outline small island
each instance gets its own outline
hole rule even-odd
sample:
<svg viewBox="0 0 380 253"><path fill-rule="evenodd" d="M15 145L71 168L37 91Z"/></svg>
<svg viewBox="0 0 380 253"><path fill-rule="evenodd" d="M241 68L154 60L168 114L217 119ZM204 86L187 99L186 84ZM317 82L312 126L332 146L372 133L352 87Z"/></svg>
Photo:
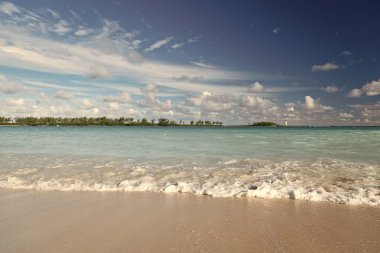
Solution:
<svg viewBox="0 0 380 253"><path fill-rule="evenodd" d="M259 122L253 123L249 126L258 127L278 127L281 126L276 123L272 122L268 122L262 121L264 122Z"/></svg>

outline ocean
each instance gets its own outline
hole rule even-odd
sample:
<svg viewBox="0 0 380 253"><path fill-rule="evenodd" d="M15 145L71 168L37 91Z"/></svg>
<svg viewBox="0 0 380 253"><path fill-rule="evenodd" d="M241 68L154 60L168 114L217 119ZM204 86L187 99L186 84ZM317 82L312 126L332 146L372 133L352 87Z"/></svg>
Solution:
<svg viewBox="0 0 380 253"><path fill-rule="evenodd" d="M70 191L144 191L185 193L218 197L262 198L283 198L299 200L332 202L353 205L380 206L380 127L264 128L242 127L39 127L5 127L0 127L0 188L15 189Z"/></svg>

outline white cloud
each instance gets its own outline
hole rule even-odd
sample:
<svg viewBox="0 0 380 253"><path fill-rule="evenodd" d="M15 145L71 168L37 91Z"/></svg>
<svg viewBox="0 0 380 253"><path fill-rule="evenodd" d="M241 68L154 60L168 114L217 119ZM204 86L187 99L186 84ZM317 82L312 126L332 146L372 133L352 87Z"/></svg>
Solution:
<svg viewBox="0 0 380 253"><path fill-rule="evenodd" d="M57 19L60 18L60 14L55 11L48 8L47 7L46 11L49 12L52 17Z"/></svg>
<svg viewBox="0 0 380 253"><path fill-rule="evenodd" d="M99 49L99 47L86 46L86 44L71 44L60 42L50 40L40 36L34 36L23 29L12 26L5 26L0 24L0 64L10 66L47 72L56 73L87 75L94 72L91 76L97 77L96 71L90 71L96 66L103 66L108 69L112 69L112 74L122 77L128 76L129 78L136 79L141 83L155 81L164 83L169 87L178 88L178 82L173 81L172 77L185 75L192 78L201 76L209 80L239 80L254 79L258 78L268 80L276 80L273 76L221 69L217 69L213 66L202 64L206 69L185 65L171 64L147 60L141 57L141 62L132 62L116 50L104 51ZM182 84L180 85L186 89L195 90L196 84L188 85ZM197 91L204 90L213 85L204 83ZM138 61L140 56L134 53L134 60ZM5 42L10 40L14 43L10 45Z"/></svg>
<svg viewBox="0 0 380 253"><path fill-rule="evenodd" d="M180 48L184 46L184 43L175 43L177 44L173 44L171 47L172 49L176 49Z"/></svg>
<svg viewBox="0 0 380 253"><path fill-rule="evenodd" d="M54 97L60 99L65 100L69 100L73 98L74 98L74 96L71 92L62 90L58 90L60 91L57 91Z"/></svg>
<svg viewBox="0 0 380 253"><path fill-rule="evenodd" d="M191 38L188 39L187 42L189 44L198 42L200 38L198 35L197 37Z"/></svg>
<svg viewBox="0 0 380 253"><path fill-rule="evenodd" d="M330 106L327 106L320 104L319 100L317 100L310 96L305 96L305 102L303 106L305 109L311 112L322 112L327 111L335 109L334 108Z"/></svg>
<svg viewBox="0 0 380 253"><path fill-rule="evenodd" d="M71 29L73 28L71 28L69 23L68 22L64 20L61 20L55 25L54 32L60 35L63 35L73 30Z"/></svg>
<svg viewBox="0 0 380 253"><path fill-rule="evenodd" d="M361 89L360 89L353 89L348 93L348 97L353 97L351 98L360 97L363 93Z"/></svg>
<svg viewBox="0 0 380 253"><path fill-rule="evenodd" d="M3 2L1 3L0 4L0 11L6 14L11 16L16 13L20 13L21 12L19 8L17 6L10 2Z"/></svg>
<svg viewBox="0 0 380 253"><path fill-rule="evenodd" d="M93 109L94 107L93 103L87 98L83 98L81 102L82 106L83 109L88 110Z"/></svg>
<svg viewBox="0 0 380 253"><path fill-rule="evenodd" d="M360 104L354 105L350 105L350 107L360 115L360 117L358 121L359 123L363 123L367 125L370 124L379 125L380 123L380 101L378 101L374 104L365 104L367 105Z"/></svg>
<svg viewBox="0 0 380 253"><path fill-rule="evenodd" d="M286 106L286 112L290 113L295 112L295 108L296 104L294 103L287 103Z"/></svg>
<svg viewBox="0 0 380 253"><path fill-rule="evenodd" d="M352 52L350 51L346 51L348 50L344 51L340 54L343 56L351 56L352 54Z"/></svg>
<svg viewBox="0 0 380 253"><path fill-rule="evenodd" d="M154 93L157 91L157 88L155 84L148 84L143 88L141 89L143 93L155 92Z"/></svg>
<svg viewBox="0 0 380 253"><path fill-rule="evenodd" d="M83 91L84 89L85 88L68 86L53 83L49 83L45 82L28 80L27 80L23 80L24 85L28 85L28 88L34 87L31 89L34 89L35 87L40 88L59 89L63 90L78 91Z"/></svg>
<svg viewBox="0 0 380 253"><path fill-rule="evenodd" d="M360 97L361 95L374 96L380 95L380 79L376 81L376 80L370 82L364 85L362 88L358 89L353 89L349 92L348 96L351 97Z"/></svg>
<svg viewBox="0 0 380 253"><path fill-rule="evenodd" d="M145 96L143 100L139 101L139 105L142 107L153 107L157 105L158 105L158 100L157 102L156 95L157 89L156 85L152 84L148 84L143 88L141 90L142 93L146 95Z"/></svg>
<svg viewBox="0 0 380 253"><path fill-rule="evenodd" d="M206 99L208 98L206 97L211 97L212 95L211 93L207 91L203 91L199 96L193 97L189 97L187 100L193 105L198 106L202 105L203 101Z"/></svg>
<svg viewBox="0 0 380 253"><path fill-rule="evenodd" d="M334 63L325 63L327 64L317 65L313 65L311 70L314 72L323 72L335 70L340 69L343 67L341 66L340 66Z"/></svg>
<svg viewBox="0 0 380 253"><path fill-rule="evenodd" d="M199 37L193 37L195 38L190 38L185 42L180 43L176 43L171 46L172 49L177 49L182 47L186 45L186 44L190 44L195 43L199 41Z"/></svg>
<svg viewBox="0 0 380 253"><path fill-rule="evenodd" d="M22 90L23 89L23 85L19 83L8 79L3 75L0 74L0 92L7 93L5 94L10 94L18 92Z"/></svg>
<svg viewBox="0 0 380 253"><path fill-rule="evenodd" d="M264 91L264 87L261 83L257 82L256 82L252 84L251 84L249 88L248 87L248 92L253 93L259 93Z"/></svg>
<svg viewBox="0 0 380 253"><path fill-rule="evenodd" d="M314 109L316 106L315 100L310 96L305 96L305 105L307 109Z"/></svg>
<svg viewBox="0 0 380 253"><path fill-rule="evenodd" d="M143 63L144 59L138 52L133 49L125 49L124 54L125 57L128 61L129 62L133 64L139 64Z"/></svg>
<svg viewBox="0 0 380 253"><path fill-rule="evenodd" d="M132 101L130 94L127 92L122 92L117 96L108 96L103 99L103 103L104 102L110 103L115 102L120 104L131 103Z"/></svg>
<svg viewBox="0 0 380 253"><path fill-rule="evenodd" d="M88 77L92 79L103 78L111 77L112 75L112 74L109 69L103 66L96 66L92 68L88 74Z"/></svg>
<svg viewBox="0 0 380 253"><path fill-rule="evenodd" d="M323 91L324 91L328 93L335 93L339 91L339 88L338 87L334 85L329 85L331 86L327 86L323 88L322 87Z"/></svg>
<svg viewBox="0 0 380 253"><path fill-rule="evenodd" d="M163 111L168 111L172 109L173 107L172 101L170 100L166 100L161 106Z"/></svg>
<svg viewBox="0 0 380 253"><path fill-rule="evenodd" d="M207 91L203 91L202 93L197 96L191 96L187 98L188 103L193 106L200 107L203 111L210 112L221 112L229 110L234 106L236 101L234 97L230 95L225 94L221 95L214 95L211 93Z"/></svg>
<svg viewBox="0 0 380 253"><path fill-rule="evenodd" d="M191 61L190 63L199 67L211 69L215 69L216 67L216 66L209 64L207 64L203 62L199 62Z"/></svg>
<svg viewBox="0 0 380 253"><path fill-rule="evenodd" d="M167 44L174 38L170 36L171 37L165 37L167 38L158 41L154 43L149 47L144 50L144 52L147 52L152 51L158 49Z"/></svg>
<svg viewBox="0 0 380 253"><path fill-rule="evenodd" d="M380 94L380 78L379 80L370 82L363 86L361 90L368 96L375 96Z"/></svg>
<svg viewBox="0 0 380 253"><path fill-rule="evenodd" d="M268 108L276 106L270 101L271 100L260 98L262 97L256 97L247 95L243 95L241 98L241 105L245 107L252 108Z"/></svg>
<svg viewBox="0 0 380 253"><path fill-rule="evenodd" d="M8 99L6 100L6 104L9 106L16 107L23 106L27 103L26 102L24 99L20 98L21 99Z"/></svg>
<svg viewBox="0 0 380 253"><path fill-rule="evenodd" d="M146 38L139 38L139 31L125 31L118 22L110 20L102 20L102 27L92 27L89 35L81 29L90 29L77 19L70 18L57 30L57 19L52 20L52 16L45 11L39 13L39 17L29 23L17 20L20 15L9 17L9 21L0 22L0 65L58 74L85 75L92 78L115 76L119 79L127 78L118 84L89 80L85 80L78 86L42 83L37 80L26 80L22 81L31 97L26 100L31 103L31 98L44 89L55 93L55 98L49 95L48 99L36 98L36 106L23 106L25 115L68 115L73 116L96 115L124 115L132 112L145 117L157 115L165 115L173 117L226 119L238 123L248 120L275 119L280 114L284 114L287 109L278 107L271 101L261 97L247 96L247 87L233 84L246 82L246 80L263 80L263 82L283 79L275 76L217 68L207 63L200 57L189 64L174 64L146 59L138 53L141 41L146 41ZM126 92L107 96L94 93L111 89ZM147 83L156 83L140 90L136 85L130 86L128 82L136 84ZM285 92L275 87L265 89L264 96L268 93ZM73 98L66 101L57 100L72 97L64 92L79 96L84 96L88 98ZM144 97L140 100L128 102L131 94ZM264 89L258 85L253 85L252 90L258 93ZM295 113L302 105L289 107L289 112ZM175 46L172 39L167 43L158 47ZM194 43L198 38L183 41L183 44ZM66 36L59 39L54 35L57 31ZM17 112L5 107L0 112ZM40 28L41 22L45 23L44 34ZM178 95L185 97L185 101L178 99ZM73 80L69 77L68 83L75 84ZM176 96L169 100L166 96ZM86 35L86 39L77 38ZM286 91L291 91L286 87Z"/></svg>
<svg viewBox="0 0 380 253"><path fill-rule="evenodd" d="M344 113L339 113L339 117L343 119L347 119L354 118L354 116L353 115L349 113L346 113L342 112Z"/></svg>
<svg viewBox="0 0 380 253"><path fill-rule="evenodd" d="M156 97L158 90L157 86L153 84L149 84L140 90L145 95L143 99L137 102L140 107L147 108L149 108L151 113L155 114L159 116L168 116L167 113L174 113L170 111L173 107L172 101L171 100L167 100L163 102L157 99Z"/></svg>
<svg viewBox="0 0 380 253"><path fill-rule="evenodd" d="M108 107L111 111L115 111L120 110L120 106L121 107L119 103L117 102L110 102L109 104L108 102Z"/></svg>
<svg viewBox="0 0 380 253"><path fill-rule="evenodd" d="M81 27L73 34L76 36L80 37L84 37L92 33L93 32L92 29L87 28L83 27Z"/></svg>

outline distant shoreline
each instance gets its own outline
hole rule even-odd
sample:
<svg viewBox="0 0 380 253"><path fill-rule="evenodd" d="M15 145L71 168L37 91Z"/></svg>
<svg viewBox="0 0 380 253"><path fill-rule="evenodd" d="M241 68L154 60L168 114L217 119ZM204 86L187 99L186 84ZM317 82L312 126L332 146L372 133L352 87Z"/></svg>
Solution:
<svg viewBox="0 0 380 253"><path fill-rule="evenodd" d="M163 128L167 127L174 128L178 127L209 128L237 128L241 127L252 128L257 129L257 128L261 129L265 128L265 129L288 128L288 129L299 128L346 128L361 127L366 128L371 127L375 128L380 126L359 125L341 126L281 126L283 125L275 126L262 126L240 125L224 125L220 126L210 125L173 125L163 126L155 124L156 125L31 125L11 124L0 124L0 127L136 127L147 128L156 127Z"/></svg>

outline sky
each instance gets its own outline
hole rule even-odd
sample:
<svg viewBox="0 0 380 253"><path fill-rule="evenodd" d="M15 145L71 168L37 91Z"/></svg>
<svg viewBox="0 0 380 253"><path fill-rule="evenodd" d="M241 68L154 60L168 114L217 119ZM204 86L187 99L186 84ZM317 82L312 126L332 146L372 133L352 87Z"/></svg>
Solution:
<svg viewBox="0 0 380 253"><path fill-rule="evenodd" d="M261 121L273 121L282 125L286 119L289 125L380 125L380 26L380 1L226 1L196 0L192 1L100 0L65 0L59 1L41 0L21 1L0 1L0 116L11 117L35 116L72 117L126 117L155 119L162 118L187 121L200 119L204 120L223 121L225 125L246 124Z"/></svg>

